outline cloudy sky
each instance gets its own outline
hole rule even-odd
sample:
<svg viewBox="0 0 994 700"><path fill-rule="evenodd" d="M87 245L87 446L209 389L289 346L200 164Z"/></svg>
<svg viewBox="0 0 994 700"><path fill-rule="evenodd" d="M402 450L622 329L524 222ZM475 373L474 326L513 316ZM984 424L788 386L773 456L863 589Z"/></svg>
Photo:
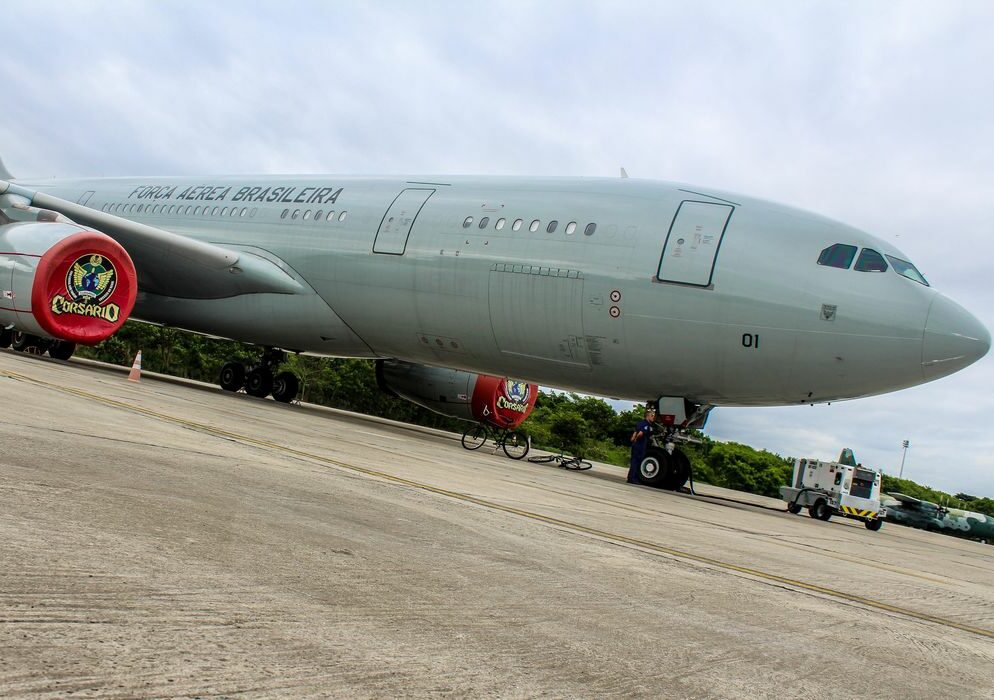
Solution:
<svg viewBox="0 0 994 700"><path fill-rule="evenodd" d="M623 164L632 176L696 183L780 201L833 217L893 241L943 291L994 328L994 284L992 280L994 172L994 2L971 2L780 2L765 0L714 2L295 2L111 2L4 0L0 75L0 154L14 174L32 176L270 173L458 173L614 176ZM716 410L708 427L714 438L738 440L787 455L832 458L849 445L862 461L897 473L903 438L912 442L904 474L939 488L994 496L994 356L939 382L883 397L812 407Z"/></svg>

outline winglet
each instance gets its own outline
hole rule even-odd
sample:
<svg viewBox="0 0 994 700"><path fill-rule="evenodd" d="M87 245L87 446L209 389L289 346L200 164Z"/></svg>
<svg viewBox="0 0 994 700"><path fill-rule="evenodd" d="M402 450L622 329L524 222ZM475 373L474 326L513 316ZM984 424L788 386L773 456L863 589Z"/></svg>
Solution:
<svg viewBox="0 0 994 700"><path fill-rule="evenodd" d="M0 179L4 180L8 180L13 179L13 175L8 171L6 169L3 162L2 158L0 158Z"/></svg>
<svg viewBox="0 0 994 700"><path fill-rule="evenodd" d="M621 178L625 179L629 178L628 174L625 168L621 166L620 170L620 174Z"/></svg>

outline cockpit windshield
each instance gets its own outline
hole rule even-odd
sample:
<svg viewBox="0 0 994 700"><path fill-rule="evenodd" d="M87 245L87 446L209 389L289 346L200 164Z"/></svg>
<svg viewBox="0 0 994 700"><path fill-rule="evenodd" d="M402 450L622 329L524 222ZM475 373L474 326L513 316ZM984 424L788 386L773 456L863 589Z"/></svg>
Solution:
<svg viewBox="0 0 994 700"><path fill-rule="evenodd" d="M897 273L907 278L926 286L930 286L928 282L912 263L902 260L888 254L886 258L890 261L893 268Z"/></svg>

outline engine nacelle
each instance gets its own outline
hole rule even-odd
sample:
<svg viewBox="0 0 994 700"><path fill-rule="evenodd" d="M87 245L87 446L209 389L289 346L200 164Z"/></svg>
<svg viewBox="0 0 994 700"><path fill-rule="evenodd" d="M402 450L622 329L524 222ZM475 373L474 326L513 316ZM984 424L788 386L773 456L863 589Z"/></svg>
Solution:
<svg viewBox="0 0 994 700"><path fill-rule="evenodd" d="M533 410L538 391L537 385L510 379L460 370L433 367L396 360L377 360L376 375L378 384L382 390L443 415L476 422L485 422L498 427L514 428L521 424Z"/></svg>
<svg viewBox="0 0 994 700"><path fill-rule="evenodd" d="M88 345L99 343L114 334L128 318L134 306L137 293L137 276L133 262L122 246L105 234L85 229L75 224L54 222L26 222L0 225L0 327L13 327L25 333Z"/></svg>

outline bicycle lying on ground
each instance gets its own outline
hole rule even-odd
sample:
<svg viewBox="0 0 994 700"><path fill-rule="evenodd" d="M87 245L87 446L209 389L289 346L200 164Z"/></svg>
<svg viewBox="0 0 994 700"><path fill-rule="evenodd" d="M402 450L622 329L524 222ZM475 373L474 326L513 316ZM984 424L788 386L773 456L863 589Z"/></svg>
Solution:
<svg viewBox="0 0 994 700"><path fill-rule="evenodd" d="M527 434L521 431L493 426L482 423L478 423L468 428L464 433L461 440L463 447L468 450L476 450L480 448L491 438L494 443L494 453L499 447L511 459L519 460L527 455L530 445Z"/></svg>
<svg viewBox="0 0 994 700"><path fill-rule="evenodd" d="M578 457L571 457L561 452L557 455L548 455L531 457L528 461L532 463L555 463L559 466L566 469L580 471L592 468L593 464Z"/></svg>

